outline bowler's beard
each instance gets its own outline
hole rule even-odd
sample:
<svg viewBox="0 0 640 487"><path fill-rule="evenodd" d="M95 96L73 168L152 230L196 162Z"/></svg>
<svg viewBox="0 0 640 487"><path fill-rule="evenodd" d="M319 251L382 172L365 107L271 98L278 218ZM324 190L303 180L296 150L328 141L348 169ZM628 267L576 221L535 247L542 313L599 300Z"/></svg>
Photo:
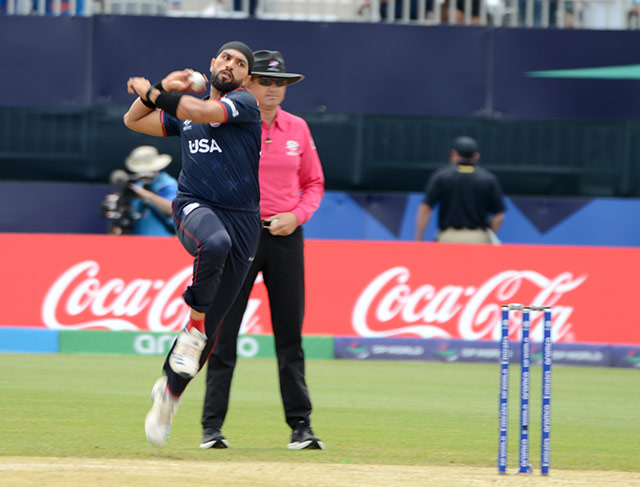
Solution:
<svg viewBox="0 0 640 487"><path fill-rule="evenodd" d="M223 92L230 92L240 87L241 86L241 82L234 79L227 82L223 81L218 77L219 73L215 73L217 74L213 77L212 84L218 91Z"/></svg>

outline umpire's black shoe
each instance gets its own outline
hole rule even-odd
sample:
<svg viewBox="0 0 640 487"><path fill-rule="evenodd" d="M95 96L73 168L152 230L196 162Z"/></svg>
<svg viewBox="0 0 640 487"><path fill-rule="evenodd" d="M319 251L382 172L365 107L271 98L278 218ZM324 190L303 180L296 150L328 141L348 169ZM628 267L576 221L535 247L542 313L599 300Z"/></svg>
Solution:
<svg viewBox="0 0 640 487"><path fill-rule="evenodd" d="M288 446L288 449L294 450L311 449L317 449L324 450L325 448L324 444L321 440L314 436L314 434L310 426L307 422L301 420L293 429L291 437L291 441Z"/></svg>
<svg viewBox="0 0 640 487"><path fill-rule="evenodd" d="M200 449L206 449L213 448L220 449L229 447L229 443L226 439L221 433L219 429L211 429L209 428L204 430L203 435L202 443L200 445Z"/></svg>

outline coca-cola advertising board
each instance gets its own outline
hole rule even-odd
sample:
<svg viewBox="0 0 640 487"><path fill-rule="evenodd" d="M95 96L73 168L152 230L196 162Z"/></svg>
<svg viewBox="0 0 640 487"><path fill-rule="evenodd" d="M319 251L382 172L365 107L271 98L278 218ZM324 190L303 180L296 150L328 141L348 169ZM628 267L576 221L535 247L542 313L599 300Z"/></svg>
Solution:
<svg viewBox="0 0 640 487"><path fill-rule="evenodd" d="M543 304L553 307L553 337L556 342L616 344L640 344L640 329L634 321L635 283L640 271L640 249L512 245L462 245L430 243L306 240L306 282L307 304L304 331L306 335L443 338L471 340L498 340L501 303ZM0 263L2 271L0 282L0 326L58 329L86 329L176 331L184 325L189 312L180 295L191 280L192 259L175 238L26 234L0 234ZM242 324L242 333L269 333L270 321L266 291L259 275ZM532 339L541 340L541 313L532 313ZM514 340L519 334L520 314L514 311L511 330Z"/></svg>

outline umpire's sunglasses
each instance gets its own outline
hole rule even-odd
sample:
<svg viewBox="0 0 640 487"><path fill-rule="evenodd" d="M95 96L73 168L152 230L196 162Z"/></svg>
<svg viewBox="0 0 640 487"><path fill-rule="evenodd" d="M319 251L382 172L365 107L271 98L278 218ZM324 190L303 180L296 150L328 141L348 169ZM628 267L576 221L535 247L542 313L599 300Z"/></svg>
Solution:
<svg viewBox="0 0 640 487"><path fill-rule="evenodd" d="M274 84L279 87L285 86L286 84L286 80L281 78L271 78L259 77L257 81L262 86L268 87Z"/></svg>

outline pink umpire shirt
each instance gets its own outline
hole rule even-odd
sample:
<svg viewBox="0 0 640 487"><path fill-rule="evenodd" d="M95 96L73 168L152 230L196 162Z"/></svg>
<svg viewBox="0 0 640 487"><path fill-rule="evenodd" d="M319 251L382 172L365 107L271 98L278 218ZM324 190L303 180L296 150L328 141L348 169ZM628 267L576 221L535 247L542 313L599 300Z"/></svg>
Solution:
<svg viewBox="0 0 640 487"><path fill-rule="evenodd" d="M271 127L262 121L262 142L259 166L260 200L261 218L267 218L281 212L293 212L297 217L300 225L308 221L320 204L324 191L324 177L319 157L308 126L304 120L283 110L278 107L277 115Z"/></svg>

